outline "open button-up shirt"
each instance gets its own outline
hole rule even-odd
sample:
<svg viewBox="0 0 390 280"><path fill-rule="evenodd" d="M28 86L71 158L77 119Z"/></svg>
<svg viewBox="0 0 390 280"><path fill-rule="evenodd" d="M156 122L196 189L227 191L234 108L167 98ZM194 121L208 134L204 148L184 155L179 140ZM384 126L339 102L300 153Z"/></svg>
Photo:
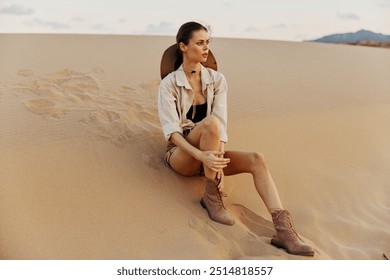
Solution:
<svg viewBox="0 0 390 280"><path fill-rule="evenodd" d="M187 79L181 65L176 71L172 72L163 79L160 84L158 96L158 112L164 135L166 140L169 141L171 134L175 132L183 133L185 129L192 129L195 125L192 121L187 119L186 115L193 103L194 97L194 92ZM212 114L217 117L220 122L220 140L224 142L228 141L227 132L227 85L225 77L219 72L201 65L201 74L202 92L207 100L207 116Z"/></svg>

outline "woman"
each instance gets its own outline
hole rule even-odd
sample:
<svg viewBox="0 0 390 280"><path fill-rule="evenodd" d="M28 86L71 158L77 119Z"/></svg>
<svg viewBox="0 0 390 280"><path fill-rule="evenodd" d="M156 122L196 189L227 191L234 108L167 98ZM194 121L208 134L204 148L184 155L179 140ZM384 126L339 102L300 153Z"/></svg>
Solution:
<svg viewBox="0 0 390 280"><path fill-rule="evenodd" d="M190 176L202 174L206 179L205 192L201 200L201 204L208 212L209 216L213 221L228 225L233 225L234 221L224 204L222 198L223 177L243 173L252 173L256 189L272 217L276 233L270 242L275 246L286 249L288 253L309 256L314 256L314 250L300 239L293 226L290 213L283 209L275 184L269 172L262 154L253 152L225 151L225 144L228 139L226 132L227 126L227 86L225 78L222 74L209 68L204 67L202 63L206 62L209 50L209 36L207 28L197 22L188 22L181 26L176 37L178 52L178 59L175 64L176 70L165 77L160 84L158 99L158 108L160 121L168 144L165 159L167 165L181 175Z"/></svg>

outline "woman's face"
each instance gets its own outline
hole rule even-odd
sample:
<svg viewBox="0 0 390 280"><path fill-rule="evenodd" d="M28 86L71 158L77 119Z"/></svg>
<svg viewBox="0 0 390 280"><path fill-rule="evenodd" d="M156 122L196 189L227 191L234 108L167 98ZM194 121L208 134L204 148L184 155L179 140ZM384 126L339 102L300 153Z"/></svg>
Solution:
<svg viewBox="0 0 390 280"><path fill-rule="evenodd" d="M209 37L208 32L202 29L201 30L195 31L193 32L190 40L189 41L188 45L181 44L181 49L183 53L183 58L189 60L189 62L193 62L196 63L200 62L203 63L207 61L207 59L209 48Z"/></svg>

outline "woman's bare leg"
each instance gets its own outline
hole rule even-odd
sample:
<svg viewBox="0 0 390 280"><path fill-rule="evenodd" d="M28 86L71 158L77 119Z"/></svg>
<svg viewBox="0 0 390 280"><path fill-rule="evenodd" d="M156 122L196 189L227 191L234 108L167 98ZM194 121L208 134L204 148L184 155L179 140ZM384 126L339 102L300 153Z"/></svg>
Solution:
<svg viewBox="0 0 390 280"><path fill-rule="evenodd" d="M270 243L277 247L284 248L288 253L292 254L308 256L314 256L314 249L301 240L293 226L291 214L286 210L283 209L275 184L270 174L262 154L258 153L254 153L231 151L227 151L224 156L230 159L230 163L223 170L226 176L242 173L251 173L254 179L256 189L266 206L272 217L276 233ZM220 192L215 189L215 187L210 179L216 177L216 171L208 170L209 179L206 184L206 191L202 198L201 203L207 210L211 219L222 224L231 225L235 222L223 204ZM200 129L194 129L187 138L190 143L197 147L201 146L208 150L219 150L219 137L215 137L214 130L206 132L204 126L199 126ZM171 164L178 164L180 156L187 156L187 169L182 170L182 175L190 175L199 169L200 163L190 156L178 148L171 154L177 158L173 162L171 156ZM214 125L207 124L209 130Z"/></svg>
<svg viewBox="0 0 390 280"><path fill-rule="evenodd" d="M293 226L291 213L283 209L275 184L266 165L263 154L253 152L255 153L229 151L224 153L226 157L230 158L230 162L224 170L225 175L232 175L240 173L251 173L253 177L256 188L259 194L263 200L268 210L271 214L276 233L271 240L271 243L277 247L286 249L287 253L308 256L314 256L314 249L301 240Z"/></svg>
<svg viewBox="0 0 390 280"><path fill-rule="evenodd" d="M248 173L252 174L254 181L255 186L257 191L264 202L266 206L270 213L276 209L283 209L283 208L277 189L266 164L264 157L262 154L254 152L226 151L225 153L225 157L230 159L230 162L226 168L224 168L224 174L227 176L233 175L241 173Z"/></svg>
<svg viewBox="0 0 390 280"><path fill-rule="evenodd" d="M203 164L206 179L207 178L205 185L205 192L201 200L201 204L207 211L210 218L216 222L227 225L233 225L234 220L226 208L223 202L220 186L220 180L216 179L217 171L210 169L207 165ZM200 122L189 134L185 139L193 146L203 151L214 151L218 152L220 148L220 127L218 119L214 116L209 116ZM170 164L174 170L183 175L190 176L199 172L200 165L201 163L178 146L171 155L170 160Z"/></svg>
<svg viewBox="0 0 390 280"><path fill-rule="evenodd" d="M195 147L203 151L219 151L220 145L220 135L219 120L214 116L212 115L207 117L203 120L195 127L194 127L190 133L186 138L189 143ZM170 160L170 164L174 170L183 175L187 176L191 176L198 173L200 168L201 162L197 160L190 155L184 151L177 147L171 156ZM216 177L216 172L212 170L206 166L204 166L205 177L214 180Z"/></svg>

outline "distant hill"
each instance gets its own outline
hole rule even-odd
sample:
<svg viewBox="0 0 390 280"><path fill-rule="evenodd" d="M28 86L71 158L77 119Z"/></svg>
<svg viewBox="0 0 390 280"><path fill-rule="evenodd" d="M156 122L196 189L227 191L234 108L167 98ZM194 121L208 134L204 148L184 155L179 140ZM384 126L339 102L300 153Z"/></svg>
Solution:
<svg viewBox="0 0 390 280"><path fill-rule="evenodd" d="M390 35L384 35L380 33L375 33L371 31L365 30L362 29L354 33L334 34L326 36L323 37L318 39L312 40L309 41L314 42L335 43L352 44L357 44L363 42L390 42Z"/></svg>

